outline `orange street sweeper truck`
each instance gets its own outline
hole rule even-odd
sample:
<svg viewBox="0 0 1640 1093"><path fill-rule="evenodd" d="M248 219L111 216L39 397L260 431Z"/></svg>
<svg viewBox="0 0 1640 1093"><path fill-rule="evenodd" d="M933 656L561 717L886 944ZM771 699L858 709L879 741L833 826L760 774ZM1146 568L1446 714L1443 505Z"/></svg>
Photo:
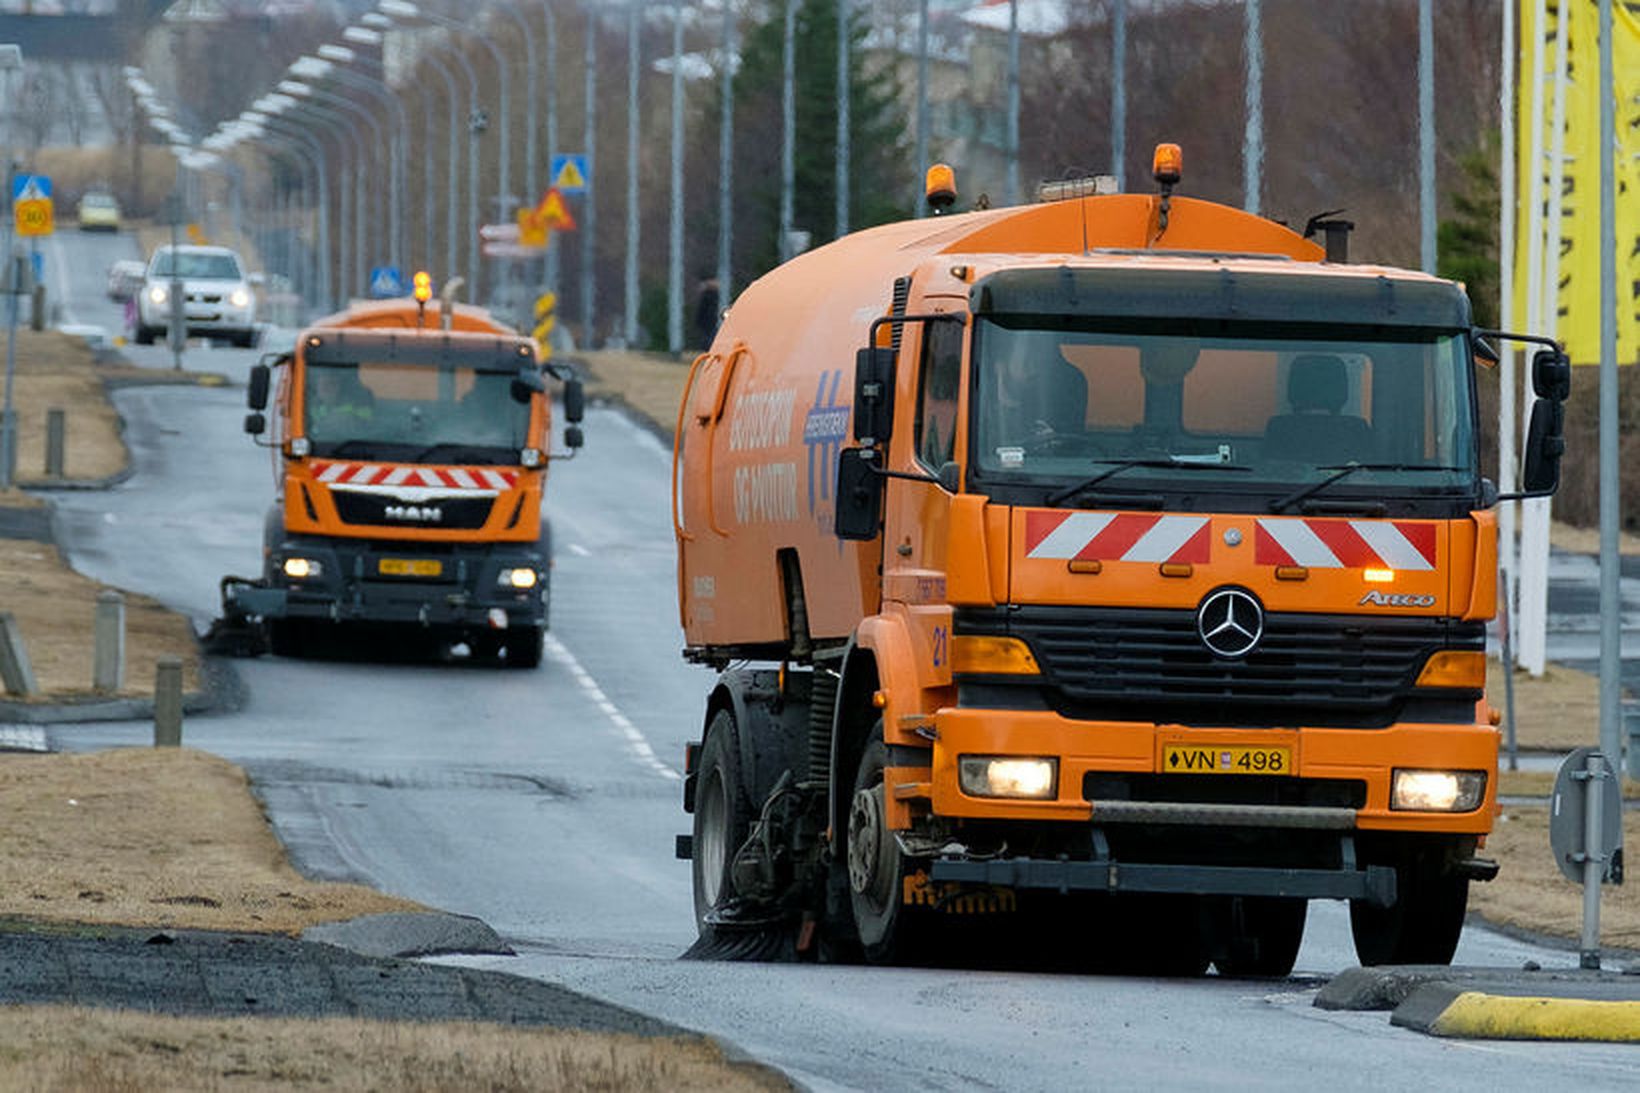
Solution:
<svg viewBox="0 0 1640 1093"><path fill-rule="evenodd" d="M1450 961L1472 883L1496 873L1482 846L1496 813L1498 732L1483 694L1485 625L1495 610L1497 488L1479 465L1475 368L1496 362L1499 332L1476 330L1462 286L1414 271L1347 263L1348 222L1313 220L1305 234L1240 210L1172 194L1182 174L1176 145L1157 151L1154 194L1120 194L1094 180L1045 187L1041 201L866 229L792 260L746 288L690 376L676 432L674 517L685 656L719 671L686 763L685 803L697 922L708 947L874 960L975 958L964 949L1047 939L1056 959L1178 973L1286 974L1295 962L1310 899L1345 899L1363 963ZM1555 489L1569 368L1554 342L1539 342L1522 495ZM949 170L930 171L930 203L951 204Z"/></svg>

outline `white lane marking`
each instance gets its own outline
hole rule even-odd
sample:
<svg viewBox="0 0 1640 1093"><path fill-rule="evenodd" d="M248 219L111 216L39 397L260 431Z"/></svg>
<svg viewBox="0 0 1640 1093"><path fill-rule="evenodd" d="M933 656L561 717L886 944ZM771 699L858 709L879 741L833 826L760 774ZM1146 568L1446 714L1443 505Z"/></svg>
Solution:
<svg viewBox="0 0 1640 1093"><path fill-rule="evenodd" d="M545 639L545 650L550 657L561 664L570 672L578 686L609 720L633 757L661 777L674 781L682 780L679 773L659 760L650 744L636 727L605 694L597 683L568 649L555 636L548 634Z"/></svg>
<svg viewBox="0 0 1640 1093"><path fill-rule="evenodd" d="M574 554L581 557L588 557L592 555L592 551L578 543L570 543L567 548Z"/></svg>

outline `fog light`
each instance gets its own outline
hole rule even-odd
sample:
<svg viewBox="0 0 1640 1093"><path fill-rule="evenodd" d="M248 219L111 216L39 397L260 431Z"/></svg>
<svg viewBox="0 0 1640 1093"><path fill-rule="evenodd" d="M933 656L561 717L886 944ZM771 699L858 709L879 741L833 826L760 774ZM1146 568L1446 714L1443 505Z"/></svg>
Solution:
<svg viewBox="0 0 1640 1093"><path fill-rule="evenodd" d="M286 576L295 579L308 579L321 577L324 570L320 561L303 557L289 557L283 561L283 570Z"/></svg>
<svg viewBox="0 0 1640 1093"><path fill-rule="evenodd" d="M959 780L962 791L970 796L1045 799L1054 797L1056 792L1057 761L1053 759L970 756L962 756L959 761Z"/></svg>
<svg viewBox="0 0 1640 1093"><path fill-rule="evenodd" d="M503 569L498 576L498 586L503 587L524 590L535 587L538 582L538 574L533 568L525 568Z"/></svg>
<svg viewBox="0 0 1640 1093"><path fill-rule="evenodd" d="M1477 771L1397 770L1393 774L1390 807L1395 810L1450 812L1466 812L1475 810L1482 802L1486 786L1486 773Z"/></svg>

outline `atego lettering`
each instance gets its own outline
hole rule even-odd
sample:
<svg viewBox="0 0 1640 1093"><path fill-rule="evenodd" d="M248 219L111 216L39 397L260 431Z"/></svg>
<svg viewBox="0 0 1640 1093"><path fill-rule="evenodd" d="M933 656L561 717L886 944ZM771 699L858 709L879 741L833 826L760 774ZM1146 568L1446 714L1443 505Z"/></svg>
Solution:
<svg viewBox="0 0 1640 1093"><path fill-rule="evenodd" d="M1436 604L1436 596L1429 594L1401 594L1395 593L1387 594L1374 590L1367 593L1358 601L1358 605L1368 605L1398 607L1430 607Z"/></svg>

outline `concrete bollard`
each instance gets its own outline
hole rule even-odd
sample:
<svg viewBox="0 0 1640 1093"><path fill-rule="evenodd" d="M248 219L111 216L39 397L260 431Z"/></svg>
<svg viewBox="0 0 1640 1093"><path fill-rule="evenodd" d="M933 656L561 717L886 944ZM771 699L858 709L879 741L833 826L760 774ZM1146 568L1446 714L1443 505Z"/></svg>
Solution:
<svg viewBox="0 0 1640 1093"><path fill-rule="evenodd" d="M45 472L48 477L62 478L65 468L66 430L66 412L60 408L48 408L46 422Z"/></svg>
<svg viewBox="0 0 1640 1093"><path fill-rule="evenodd" d="M94 616L94 644L93 689L100 693L115 693L123 686L125 666L125 600L118 591L106 590L98 595Z"/></svg>
<svg viewBox="0 0 1640 1093"><path fill-rule="evenodd" d="M154 708L154 747L176 747L181 745L182 735L182 659L175 656L162 656L157 662Z"/></svg>
<svg viewBox="0 0 1640 1093"><path fill-rule="evenodd" d="M11 612L0 611L0 679L7 693L25 697L37 693L38 687L20 630Z"/></svg>

